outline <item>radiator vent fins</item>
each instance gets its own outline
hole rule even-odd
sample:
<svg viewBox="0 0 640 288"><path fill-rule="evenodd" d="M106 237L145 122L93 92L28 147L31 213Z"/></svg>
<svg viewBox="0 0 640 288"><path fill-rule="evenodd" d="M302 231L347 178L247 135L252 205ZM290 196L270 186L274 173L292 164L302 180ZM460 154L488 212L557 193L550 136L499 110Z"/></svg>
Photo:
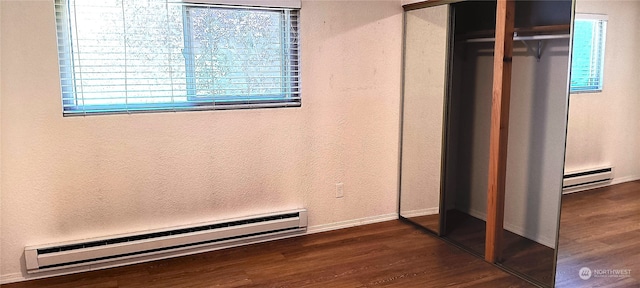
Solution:
<svg viewBox="0 0 640 288"><path fill-rule="evenodd" d="M198 253L249 244L302 235L306 233L307 221L307 212L304 208L296 210L287 211L199 224L161 229L108 237L95 238L55 244L25 247L25 261L28 273L37 273L46 272L64 274L125 265Z"/></svg>
<svg viewBox="0 0 640 288"><path fill-rule="evenodd" d="M586 170L567 173L567 174L563 176L563 189L573 189L592 185L601 183L605 183L613 179L613 167L606 167L604 168L598 168Z"/></svg>
<svg viewBox="0 0 640 288"><path fill-rule="evenodd" d="M289 231L297 228L286 228L283 229L272 231L255 233L224 238L216 239L208 241L199 242L180 245L155 249L140 251L130 253L114 255L97 258L76 261L57 264L45 266L40 267L40 269L47 269L66 266L79 264L91 262L107 260L138 255L172 250L194 246L199 245L220 242L242 238L274 233Z"/></svg>
<svg viewBox="0 0 640 288"><path fill-rule="evenodd" d="M134 241L171 236L196 232L223 228L275 220L298 217L300 213L291 213L287 214L257 218L209 225L200 226L174 230L123 237L83 243L71 245L67 245L47 248L37 249L39 255L45 254L94 247ZM229 240L227 239L216 239L218 241Z"/></svg>

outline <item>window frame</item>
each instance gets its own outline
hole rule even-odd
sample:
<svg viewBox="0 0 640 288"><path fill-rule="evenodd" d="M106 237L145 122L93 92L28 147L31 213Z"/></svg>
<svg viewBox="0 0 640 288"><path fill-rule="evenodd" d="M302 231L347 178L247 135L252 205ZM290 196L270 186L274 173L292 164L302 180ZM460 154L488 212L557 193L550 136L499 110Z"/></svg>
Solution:
<svg viewBox="0 0 640 288"><path fill-rule="evenodd" d="M591 93L599 93L603 91L604 85L604 77L606 42L608 16L603 14L575 13L574 29L575 29L575 22L580 21L586 21L593 22L592 27L596 25L603 25L601 31L596 31L602 35L594 35L591 40L593 43L591 51L592 58L594 53L598 53L601 55L595 56L599 62L596 69L598 81L598 85L572 85L572 81L570 80L569 90L570 94ZM572 69L575 62L573 58L575 56L574 52L576 43L574 42L574 47L572 53ZM573 70L570 77L574 76ZM590 67L594 64L591 62ZM574 31L574 38L576 32Z"/></svg>
<svg viewBox="0 0 640 288"><path fill-rule="evenodd" d="M194 3L183 1L183 15L182 32L185 37L183 51L185 71L191 67L191 80L189 80L189 72L186 72L187 90L187 100L167 103L100 104L86 105L82 103L84 99L80 96L82 88L76 83L79 81L77 73L81 74L82 65L75 65L74 42L74 29L72 17L76 17L70 11L71 0L55 0L56 26L58 37L58 47L61 94L63 116L78 116L162 112L244 109L269 108L301 107L301 99L300 74L299 29L300 7L295 5L284 5L280 7L221 5L204 1ZM195 78L194 73L195 65L194 60L195 54L187 50L189 45L187 37L191 37L192 25L189 21L187 15L189 7L209 7L225 9L272 10L281 12L281 21L286 21L281 38L283 49L282 73L287 75L287 80L296 79L292 81L283 81L282 89L287 90L278 96L260 99L260 95L222 96L216 99L215 95L209 97L195 96Z"/></svg>

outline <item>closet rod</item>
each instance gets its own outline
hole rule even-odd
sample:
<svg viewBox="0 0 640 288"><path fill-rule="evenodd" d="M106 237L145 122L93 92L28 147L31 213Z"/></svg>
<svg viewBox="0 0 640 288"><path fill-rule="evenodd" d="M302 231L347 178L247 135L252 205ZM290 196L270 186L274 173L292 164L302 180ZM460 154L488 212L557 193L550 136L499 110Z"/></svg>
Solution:
<svg viewBox="0 0 640 288"><path fill-rule="evenodd" d="M514 36L513 39L515 41L525 41L540 40L563 39L567 38L566 39L570 38L570 34L556 34L552 35L543 35L521 36ZM490 42L494 42L496 38L476 38L474 39L468 39L464 42L471 43Z"/></svg>

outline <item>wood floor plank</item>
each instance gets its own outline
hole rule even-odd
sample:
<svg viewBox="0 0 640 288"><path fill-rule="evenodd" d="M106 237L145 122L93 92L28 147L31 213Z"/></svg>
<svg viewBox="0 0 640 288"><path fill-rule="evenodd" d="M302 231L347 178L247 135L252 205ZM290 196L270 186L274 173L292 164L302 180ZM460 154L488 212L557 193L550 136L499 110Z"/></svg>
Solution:
<svg viewBox="0 0 640 288"><path fill-rule="evenodd" d="M532 287L531 285L431 235L399 221L389 221L380 223L194 255L122 267L3 285L7 288L124 287L317 287ZM557 279L557 287L640 287L640 246L638 242L640 234L640 180L591 191L563 196ZM619 278L592 278L584 281L578 277L579 268L586 266L595 269L631 269L631 277Z"/></svg>
<svg viewBox="0 0 640 288"><path fill-rule="evenodd" d="M640 180L566 195L563 196L556 277L556 287L640 287ZM592 269L628 269L632 273L627 277L593 277L586 280L581 279L578 273L583 266Z"/></svg>
<svg viewBox="0 0 640 288"><path fill-rule="evenodd" d="M521 273L545 285L550 286L553 281L554 271L553 272L555 250L507 230L503 230L501 258L499 262L502 266L507 267L511 270ZM466 213L456 210L449 210L447 213L448 233L445 237L477 253L484 248L485 229L486 225L484 220L472 216Z"/></svg>
<svg viewBox="0 0 640 288"><path fill-rule="evenodd" d="M380 223L327 232L176 258L104 270L3 285L2 288L61 287L261 287L483 287L533 287L527 283L437 238L401 221L388 221Z"/></svg>

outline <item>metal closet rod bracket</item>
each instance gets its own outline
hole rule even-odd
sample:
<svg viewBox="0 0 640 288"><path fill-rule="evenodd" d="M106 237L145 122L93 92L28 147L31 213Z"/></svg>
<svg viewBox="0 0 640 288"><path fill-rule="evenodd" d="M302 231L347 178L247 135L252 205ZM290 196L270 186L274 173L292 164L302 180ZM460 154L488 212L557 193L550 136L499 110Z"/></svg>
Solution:
<svg viewBox="0 0 640 288"><path fill-rule="evenodd" d="M518 36L518 32L514 32L514 39L522 42L526 46L528 51L532 52L536 58L538 62L540 61L544 47L544 40L557 39L561 39L570 38L570 34L559 34L545 35L523 36ZM537 47L533 47L527 43L530 41L537 41Z"/></svg>
<svg viewBox="0 0 640 288"><path fill-rule="evenodd" d="M542 40L538 40L537 43L537 47L535 48L528 44L528 42L524 40L520 40L526 47L528 52L533 53L539 63L540 60L542 55L543 46L543 42Z"/></svg>

